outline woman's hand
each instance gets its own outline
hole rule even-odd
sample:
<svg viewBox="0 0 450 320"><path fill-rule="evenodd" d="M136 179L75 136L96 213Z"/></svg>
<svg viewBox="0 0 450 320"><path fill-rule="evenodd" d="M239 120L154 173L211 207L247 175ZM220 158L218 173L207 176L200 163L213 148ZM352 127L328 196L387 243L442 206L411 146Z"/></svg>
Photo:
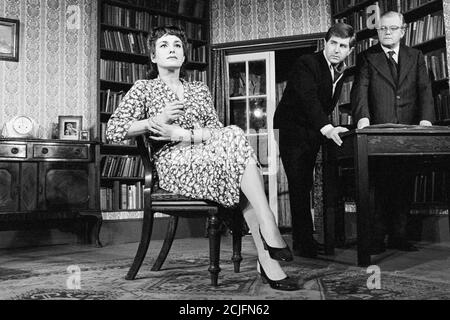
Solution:
<svg viewBox="0 0 450 320"><path fill-rule="evenodd" d="M188 141L190 138L190 132L184 129L177 125L171 125L163 123L159 123L159 122L152 119L148 119L150 131L151 132L150 139L158 141Z"/></svg>
<svg viewBox="0 0 450 320"><path fill-rule="evenodd" d="M161 114L160 114L156 117L157 119L160 123L171 124L181 116L184 114L184 103L180 101L175 101L171 102L165 101L165 106Z"/></svg>

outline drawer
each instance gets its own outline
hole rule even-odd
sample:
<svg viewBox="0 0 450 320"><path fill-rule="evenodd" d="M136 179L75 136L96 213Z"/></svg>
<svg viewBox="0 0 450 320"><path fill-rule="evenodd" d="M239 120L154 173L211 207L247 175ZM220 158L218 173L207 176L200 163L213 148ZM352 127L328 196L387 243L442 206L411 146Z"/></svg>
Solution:
<svg viewBox="0 0 450 320"><path fill-rule="evenodd" d="M0 144L0 157L5 158L18 158L25 159L27 156L27 145L25 144Z"/></svg>
<svg viewBox="0 0 450 320"><path fill-rule="evenodd" d="M57 159L80 160L89 160L89 147L86 145L55 145L37 144L33 144L33 158L40 159Z"/></svg>

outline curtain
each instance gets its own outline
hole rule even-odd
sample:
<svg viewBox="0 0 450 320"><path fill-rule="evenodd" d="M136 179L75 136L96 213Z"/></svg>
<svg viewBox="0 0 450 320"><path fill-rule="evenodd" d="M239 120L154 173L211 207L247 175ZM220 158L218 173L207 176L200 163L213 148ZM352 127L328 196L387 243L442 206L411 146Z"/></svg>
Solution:
<svg viewBox="0 0 450 320"><path fill-rule="evenodd" d="M227 121L228 113L228 103L227 99L228 95L228 76L226 73L226 64L225 51L219 49L212 51L212 86L211 90L215 108L217 112L219 119L224 125L228 125Z"/></svg>

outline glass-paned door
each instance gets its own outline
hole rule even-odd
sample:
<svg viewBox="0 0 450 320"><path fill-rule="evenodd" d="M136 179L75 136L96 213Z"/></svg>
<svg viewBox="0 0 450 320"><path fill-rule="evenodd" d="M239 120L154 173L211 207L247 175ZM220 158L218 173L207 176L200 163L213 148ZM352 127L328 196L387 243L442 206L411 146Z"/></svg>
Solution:
<svg viewBox="0 0 450 320"><path fill-rule="evenodd" d="M228 125L236 125L243 129L246 133L250 143L254 149L258 159L263 169L263 173L265 177L266 189L269 199L269 203L278 222L277 201L277 150L273 132L273 116L276 108L275 93L275 55L273 51L268 52L232 55L227 56L227 69L229 85L228 109Z"/></svg>

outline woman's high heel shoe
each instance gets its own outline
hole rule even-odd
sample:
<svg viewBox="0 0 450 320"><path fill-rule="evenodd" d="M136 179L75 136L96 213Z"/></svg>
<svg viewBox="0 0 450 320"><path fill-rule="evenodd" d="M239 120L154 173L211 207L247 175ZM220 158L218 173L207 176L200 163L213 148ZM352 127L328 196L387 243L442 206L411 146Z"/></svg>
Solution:
<svg viewBox="0 0 450 320"><path fill-rule="evenodd" d="M263 283L267 284L268 283L272 289L284 291L293 291L300 290L301 288L298 284L298 282L291 278L287 277L283 279L274 281L269 278L268 277L259 261L258 262L260 270L260 275Z"/></svg>
<svg viewBox="0 0 450 320"><path fill-rule="evenodd" d="M262 240L264 247L264 249L268 251L271 258L275 260L288 262L293 260L293 256L291 252L289 247L286 245L286 247L282 248L278 248L270 247L266 242L263 236L262 235L261 230L259 230L260 236Z"/></svg>

